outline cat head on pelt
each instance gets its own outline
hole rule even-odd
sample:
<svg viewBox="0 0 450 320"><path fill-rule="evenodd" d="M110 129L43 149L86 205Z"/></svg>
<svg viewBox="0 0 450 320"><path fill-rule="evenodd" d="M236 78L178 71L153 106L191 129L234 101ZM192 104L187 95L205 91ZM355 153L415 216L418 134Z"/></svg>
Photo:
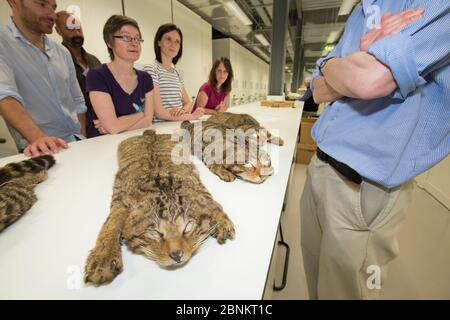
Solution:
<svg viewBox="0 0 450 320"><path fill-rule="evenodd" d="M143 184L142 196L137 201L129 217L124 230L124 239L126 244L131 251L153 260L163 267L179 267L188 261L207 238L213 233L216 226L207 210L207 206L202 208L203 212L196 210L199 206L194 203L187 202L179 192L181 181L172 176L162 177L159 174L156 178L148 177ZM154 188L160 191L152 192L149 198L148 188Z"/></svg>

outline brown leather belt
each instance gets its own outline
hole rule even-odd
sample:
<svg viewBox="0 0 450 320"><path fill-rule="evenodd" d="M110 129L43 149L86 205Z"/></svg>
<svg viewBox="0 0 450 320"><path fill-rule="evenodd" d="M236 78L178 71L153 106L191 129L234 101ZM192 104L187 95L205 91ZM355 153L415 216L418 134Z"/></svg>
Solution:
<svg viewBox="0 0 450 320"><path fill-rule="evenodd" d="M324 162L329 164L331 166L342 175L348 179L349 180L357 184L361 184L363 179L357 172L347 165L343 163L338 161L327 154L318 148L317 149L317 157Z"/></svg>

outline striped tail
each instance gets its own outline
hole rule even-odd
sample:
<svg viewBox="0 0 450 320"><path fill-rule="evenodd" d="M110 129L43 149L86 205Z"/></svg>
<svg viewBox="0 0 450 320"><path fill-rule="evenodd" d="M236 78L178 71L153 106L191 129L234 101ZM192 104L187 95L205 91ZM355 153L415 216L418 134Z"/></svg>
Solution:
<svg viewBox="0 0 450 320"><path fill-rule="evenodd" d="M11 163L7 165L0 169L0 185L15 178L20 177L28 173L37 173L42 171L47 170L54 166L56 162L52 155L46 155L33 158L16 163Z"/></svg>

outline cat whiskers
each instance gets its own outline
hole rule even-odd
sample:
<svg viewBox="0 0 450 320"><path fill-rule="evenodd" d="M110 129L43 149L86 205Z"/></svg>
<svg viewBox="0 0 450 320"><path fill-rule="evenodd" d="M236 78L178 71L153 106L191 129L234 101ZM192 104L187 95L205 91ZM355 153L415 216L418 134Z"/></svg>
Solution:
<svg viewBox="0 0 450 320"><path fill-rule="evenodd" d="M193 251L195 250L205 242L213 232L216 229L217 225L213 225L209 230L208 232L201 236L193 246Z"/></svg>
<svg viewBox="0 0 450 320"><path fill-rule="evenodd" d="M156 255L154 252L147 248L146 244L144 241L138 240L134 240L138 246L139 250L140 250L147 256L154 260L158 260Z"/></svg>
<svg viewBox="0 0 450 320"><path fill-rule="evenodd" d="M141 250L146 256L147 257L151 258L153 260L158 260L158 259L155 253L147 248L141 245L140 248Z"/></svg>

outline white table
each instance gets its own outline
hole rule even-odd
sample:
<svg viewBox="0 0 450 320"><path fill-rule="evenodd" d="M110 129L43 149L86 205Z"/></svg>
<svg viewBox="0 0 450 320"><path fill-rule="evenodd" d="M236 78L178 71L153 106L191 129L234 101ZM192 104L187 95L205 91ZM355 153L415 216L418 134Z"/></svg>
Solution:
<svg viewBox="0 0 450 320"><path fill-rule="evenodd" d="M231 108L231 112L252 114L262 125L285 140L285 147L268 145L276 173L260 186L238 180L232 183L223 182L209 171L200 161L194 160L204 184L236 225L236 239L220 246L212 236L185 266L175 271L169 271L160 267L154 262L129 252L126 247L122 246L124 270L111 284L98 288L86 287L82 281L85 259L94 245L100 229L109 213L114 177L118 167L116 157L119 143L129 137L140 134L142 130L111 136L100 137L71 144L69 149L55 156L58 164L49 171L49 179L35 188L39 200L25 216L0 234L0 299L225 299L261 299L264 291L292 161L303 107L274 109L260 107L258 103ZM159 133L171 133L180 123L158 123L154 127ZM25 159L21 155L8 158L0 159L0 165Z"/></svg>

